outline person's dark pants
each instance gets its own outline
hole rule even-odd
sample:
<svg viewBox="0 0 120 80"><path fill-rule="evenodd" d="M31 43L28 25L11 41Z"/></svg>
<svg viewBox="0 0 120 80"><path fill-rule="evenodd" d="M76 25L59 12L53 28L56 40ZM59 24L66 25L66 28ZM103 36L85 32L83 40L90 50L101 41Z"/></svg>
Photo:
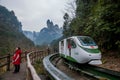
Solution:
<svg viewBox="0 0 120 80"><path fill-rule="evenodd" d="M71 57L71 49L69 47L69 54Z"/></svg>
<svg viewBox="0 0 120 80"><path fill-rule="evenodd" d="M20 65L14 65L15 69L14 70L15 74L17 71L18 73L20 69Z"/></svg>

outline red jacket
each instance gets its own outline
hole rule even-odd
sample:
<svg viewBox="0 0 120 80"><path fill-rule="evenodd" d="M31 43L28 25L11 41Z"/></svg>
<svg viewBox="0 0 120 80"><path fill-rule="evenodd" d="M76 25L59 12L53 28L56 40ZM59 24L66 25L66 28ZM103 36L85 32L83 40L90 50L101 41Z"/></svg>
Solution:
<svg viewBox="0 0 120 80"><path fill-rule="evenodd" d="M21 50L16 50L14 55L13 58L13 64L19 65L21 62Z"/></svg>
<svg viewBox="0 0 120 80"><path fill-rule="evenodd" d="M71 49L71 45L72 44L68 43L68 49Z"/></svg>

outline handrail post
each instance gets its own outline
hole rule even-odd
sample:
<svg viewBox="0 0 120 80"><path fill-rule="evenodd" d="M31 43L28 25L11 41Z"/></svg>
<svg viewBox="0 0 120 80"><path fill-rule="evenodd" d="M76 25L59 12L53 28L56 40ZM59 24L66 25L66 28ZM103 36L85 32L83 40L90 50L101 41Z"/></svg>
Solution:
<svg viewBox="0 0 120 80"><path fill-rule="evenodd" d="M10 71L10 52L7 57L7 63L8 61L7 66L7 71Z"/></svg>
<svg viewBox="0 0 120 80"><path fill-rule="evenodd" d="M50 49L48 47L47 52L48 56L50 53Z"/></svg>
<svg viewBox="0 0 120 80"><path fill-rule="evenodd" d="M25 56L25 61L27 61L27 51L25 51L24 58Z"/></svg>

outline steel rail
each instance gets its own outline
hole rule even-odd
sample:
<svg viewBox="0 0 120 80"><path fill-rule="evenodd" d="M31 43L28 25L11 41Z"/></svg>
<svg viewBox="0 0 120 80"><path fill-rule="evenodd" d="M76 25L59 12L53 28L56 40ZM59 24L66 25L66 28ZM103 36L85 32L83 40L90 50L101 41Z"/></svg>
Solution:
<svg viewBox="0 0 120 80"><path fill-rule="evenodd" d="M84 64L77 64L79 63L69 62L69 61L65 59L65 62L64 63L70 67L70 68L86 75L90 77L94 78L98 80L120 80L120 72L115 71L111 70L96 66L92 65ZM73 80L72 78L68 79L60 75L66 75L66 74L62 72L55 67L55 64L52 64L52 62L55 58L59 57L59 54L53 54L51 55L50 55L44 58L43 60L43 64L48 73L56 80L68 80L72 79Z"/></svg>
<svg viewBox="0 0 120 80"><path fill-rule="evenodd" d="M54 59L54 58L58 57L58 54L52 54L48 56L43 59L43 63L44 67L49 74L56 80L75 80L69 77L64 73L62 72L53 65L52 62Z"/></svg>
<svg viewBox="0 0 120 80"><path fill-rule="evenodd" d="M66 59L65 65L66 64L71 68L75 70L80 71L82 73L87 74L87 75L95 78L101 80L101 79L104 80L102 79L107 80L120 80L120 72L115 71L106 69L104 68L92 65L84 64L80 64L72 62L68 62Z"/></svg>

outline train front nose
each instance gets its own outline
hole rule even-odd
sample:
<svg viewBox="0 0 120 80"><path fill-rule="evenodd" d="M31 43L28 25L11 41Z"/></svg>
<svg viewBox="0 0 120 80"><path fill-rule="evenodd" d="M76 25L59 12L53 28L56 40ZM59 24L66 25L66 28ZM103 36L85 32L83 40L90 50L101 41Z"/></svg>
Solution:
<svg viewBox="0 0 120 80"><path fill-rule="evenodd" d="M98 65L102 64L102 61L100 60L91 60L88 64L94 65Z"/></svg>
<svg viewBox="0 0 120 80"><path fill-rule="evenodd" d="M102 64L101 58L101 54L89 54L90 59L91 60L87 63L93 65L98 65Z"/></svg>

